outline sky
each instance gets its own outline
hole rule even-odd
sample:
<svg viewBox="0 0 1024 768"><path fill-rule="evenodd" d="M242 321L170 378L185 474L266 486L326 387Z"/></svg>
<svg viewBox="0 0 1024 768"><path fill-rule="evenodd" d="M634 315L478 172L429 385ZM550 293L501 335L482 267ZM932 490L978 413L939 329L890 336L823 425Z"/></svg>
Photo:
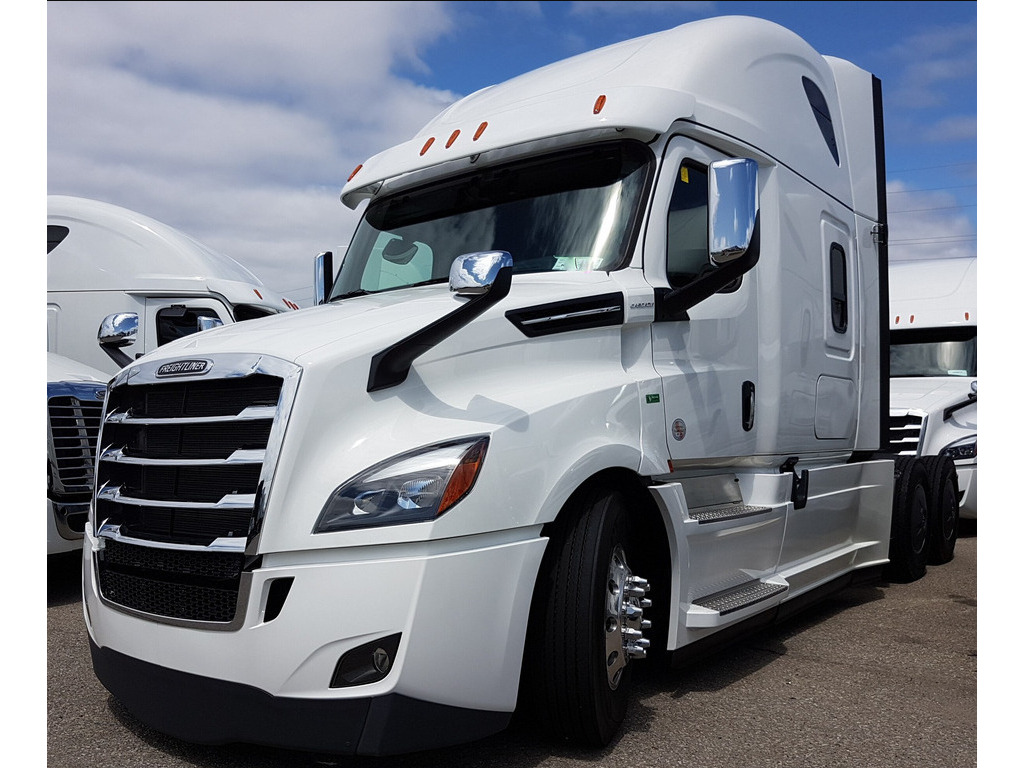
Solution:
<svg viewBox="0 0 1024 768"><path fill-rule="evenodd" d="M739 14L768 18L794 30L820 52L848 59L881 78L885 111L891 259L973 255L977 252L977 3L970 2L82 2L46 2L46 192L94 198L138 211L179 229L249 267L266 284L304 306L312 304L313 260L316 253L346 245L362 210L352 211L339 202L340 189L354 167L380 150L411 138L432 116L463 95L577 53L714 15Z"/></svg>

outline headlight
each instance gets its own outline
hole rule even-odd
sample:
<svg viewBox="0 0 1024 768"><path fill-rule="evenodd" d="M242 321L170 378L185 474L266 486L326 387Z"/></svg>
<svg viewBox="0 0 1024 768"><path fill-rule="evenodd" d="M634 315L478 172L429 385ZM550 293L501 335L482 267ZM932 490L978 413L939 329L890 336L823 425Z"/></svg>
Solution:
<svg viewBox="0 0 1024 768"><path fill-rule="evenodd" d="M317 533L433 520L443 514L469 493L481 468L489 440L486 436L435 445L395 457L372 467L343 484L332 493L314 526L313 533Z"/></svg>
<svg viewBox="0 0 1024 768"><path fill-rule="evenodd" d="M977 435L972 436L958 440L950 444L943 448L940 454L950 456L954 461L959 460L977 459Z"/></svg>

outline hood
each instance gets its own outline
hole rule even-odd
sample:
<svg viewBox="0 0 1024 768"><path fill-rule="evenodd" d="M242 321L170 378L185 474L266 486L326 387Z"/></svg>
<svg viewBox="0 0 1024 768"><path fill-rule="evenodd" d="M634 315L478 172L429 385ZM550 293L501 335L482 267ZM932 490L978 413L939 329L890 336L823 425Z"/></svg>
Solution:
<svg viewBox="0 0 1024 768"><path fill-rule="evenodd" d="M971 377L953 378L949 377L925 377L921 378L900 378L890 380L890 408L895 409L915 409L927 412L933 412L962 402L967 399L971 391L971 384L978 379Z"/></svg>
<svg viewBox="0 0 1024 768"><path fill-rule="evenodd" d="M94 382L104 384L112 377L102 371L60 355L47 352L47 382Z"/></svg>
<svg viewBox="0 0 1024 768"><path fill-rule="evenodd" d="M303 366L371 356L450 313L468 300L454 295L445 283L354 297L323 305L203 331L164 345L145 356L145 360L172 360L186 357L241 353L273 356ZM438 355L505 343L511 338L525 338L503 315L510 310L564 300L598 295L621 289L606 273L574 273L568 277L555 273L516 276L509 295L439 345Z"/></svg>

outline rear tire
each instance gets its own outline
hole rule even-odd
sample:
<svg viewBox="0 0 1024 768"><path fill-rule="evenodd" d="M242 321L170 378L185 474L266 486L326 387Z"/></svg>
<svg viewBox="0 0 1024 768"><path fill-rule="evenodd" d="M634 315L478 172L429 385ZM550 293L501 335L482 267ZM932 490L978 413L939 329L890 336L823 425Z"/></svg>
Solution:
<svg viewBox="0 0 1024 768"><path fill-rule="evenodd" d="M945 564L953 559L958 532L959 516L959 489L955 465L949 456L932 456L922 459L927 476L929 499L929 518L927 562L931 565Z"/></svg>
<svg viewBox="0 0 1024 768"><path fill-rule="evenodd" d="M641 639L646 582L632 575L630 564L637 552L630 531L624 494L609 488L596 487L582 492L561 514L567 515L565 527L551 542L536 596L540 603L528 656L532 660L526 673L531 682L533 705L545 728L555 736L587 747L604 747L615 737L625 716L634 658L644 655L647 640Z"/></svg>
<svg viewBox="0 0 1024 768"><path fill-rule="evenodd" d="M886 570L886 577L893 582L909 583L923 577L926 571L928 550L929 504L927 476L923 464L915 457L897 457L895 465L895 482L893 498L889 555L890 562Z"/></svg>

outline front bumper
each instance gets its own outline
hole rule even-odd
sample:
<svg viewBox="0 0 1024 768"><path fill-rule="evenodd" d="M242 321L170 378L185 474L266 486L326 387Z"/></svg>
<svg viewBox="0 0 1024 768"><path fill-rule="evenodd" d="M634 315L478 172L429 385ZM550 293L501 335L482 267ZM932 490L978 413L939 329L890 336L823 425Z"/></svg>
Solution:
<svg viewBox="0 0 1024 768"><path fill-rule="evenodd" d="M240 742L311 751L343 754L382 755L397 754L451 745L481 738L504 729L511 719L511 712L493 712L447 706L394 694L373 697L317 700L276 697L251 686L194 675L148 663L97 645L90 639L93 666L99 680L139 721L170 735L193 743L216 744Z"/></svg>
<svg viewBox="0 0 1024 768"><path fill-rule="evenodd" d="M534 584L546 541L531 530L529 538L468 537L449 541L263 556L263 566L253 572L241 629L227 631L180 626L126 613L100 600L92 561L96 541L87 529L83 575L86 617L97 678L130 712L151 727L187 741L213 744L239 741L287 748L353 754L394 754L464 742L504 729L515 707L525 634ZM402 635L395 658L382 680L339 688L329 687L340 658L353 649L395 634ZM280 612L268 619L266 608L271 584L285 578L293 580Z"/></svg>

